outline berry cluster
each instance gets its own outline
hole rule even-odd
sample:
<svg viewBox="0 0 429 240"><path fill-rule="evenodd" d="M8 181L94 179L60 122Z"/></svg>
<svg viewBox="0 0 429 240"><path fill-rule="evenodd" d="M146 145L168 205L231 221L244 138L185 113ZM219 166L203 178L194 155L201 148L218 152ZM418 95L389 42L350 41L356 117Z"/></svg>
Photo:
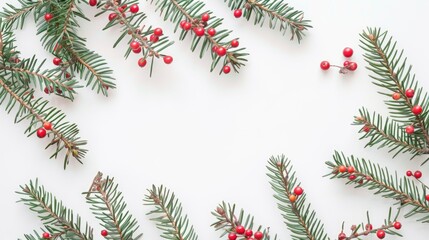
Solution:
<svg viewBox="0 0 429 240"><path fill-rule="evenodd" d="M371 232L375 232L377 237L380 239L384 239L386 235L385 229L392 228L396 228L394 229L398 230L402 228L402 224L400 222L396 221L394 222L388 226L383 226L377 230L373 230L373 226L369 223L365 225L365 231L360 233L357 232L358 228L355 224L351 228L352 232L353 232L351 236L349 238L342 230L341 232L338 236L338 240L344 240L353 238L357 238L362 235L366 236L370 234Z"/></svg>
<svg viewBox="0 0 429 240"><path fill-rule="evenodd" d="M47 135L47 131L52 130L52 123L48 122L44 122L43 127L39 128L36 133L39 138L43 138Z"/></svg>
<svg viewBox="0 0 429 240"><path fill-rule="evenodd" d="M294 203L297 199L298 196L302 195L304 191L301 187L297 186L294 190L293 193L289 194L289 199L291 203Z"/></svg>
<svg viewBox="0 0 429 240"><path fill-rule="evenodd" d="M240 235L244 236L247 240L259 240L263 239L264 235L262 232L258 231L257 231L254 233L252 229L248 229L246 230L244 226L242 226L240 225L235 228L235 232L233 232L229 233L228 238L230 240L236 240L239 234Z"/></svg>
<svg viewBox="0 0 429 240"><path fill-rule="evenodd" d="M336 67L340 69L339 73L345 74L351 71L355 71L356 70L358 66L356 62L353 62L348 60L344 61L343 66L332 65L327 61L325 60L320 63L320 68L323 70L327 70L331 68L329 67ZM348 47L345 47L343 51L343 56L347 58L353 57L352 56L354 52L352 48Z"/></svg>
<svg viewBox="0 0 429 240"><path fill-rule="evenodd" d="M402 98L406 99L405 98L409 99L413 98L415 93L414 89L413 89L409 88L411 89L406 89L405 94L405 96L401 96L403 95L399 92L396 92L392 94L392 99L396 101L400 100ZM420 105L416 105L411 108L411 111L414 115L418 116L422 114L423 113L423 109ZM414 125L409 125L405 127L405 132L410 135L414 133L415 132L415 128Z"/></svg>

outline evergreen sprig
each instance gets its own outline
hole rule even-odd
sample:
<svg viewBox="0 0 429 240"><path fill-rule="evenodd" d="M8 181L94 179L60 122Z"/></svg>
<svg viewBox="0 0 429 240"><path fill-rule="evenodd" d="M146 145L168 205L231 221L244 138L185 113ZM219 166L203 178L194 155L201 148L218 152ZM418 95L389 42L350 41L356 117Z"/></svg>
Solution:
<svg viewBox="0 0 429 240"><path fill-rule="evenodd" d="M223 19L218 18L212 14L212 12L204 9L205 5L203 2L195 0L156 0L155 4L157 7L156 11L160 11L163 16L165 21L168 20L176 24L175 31L176 33L182 21L185 21L191 24L190 30L182 29L180 33L180 40L184 40L190 31L192 36L191 50L194 51L199 47L200 59L204 56L205 52L210 51L212 60L211 69L212 72L221 61L223 67L231 66L234 71L238 73L240 68L245 65L247 53L244 52L245 48L235 48L231 47L231 39L227 39L232 32L232 30L220 29ZM198 28L204 28L204 36L197 36L193 30ZM224 56L217 54L218 48L224 48L228 50ZM201 16L205 13L210 14L210 19L206 22L201 20ZM215 36L211 36L206 30L212 28L216 30ZM219 75L223 72L223 68L219 71ZM152 4L155 0L151 0Z"/></svg>
<svg viewBox="0 0 429 240"><path fill-rule="evenodd" d="M137 41L141 46L141 51L142 59L150 61L150 75L152 75L153 69L153 64L155 59L164 58L166 55L161 52L170 46L175 43L171 41L164 35L156 39L156 41L150 38L154 31L152 26L146 27L143 23L147 16L141 11L129 15L129 8L134 4L138 4L138 0L127 0L123 1L119 4L114 0L105 0L98 4L98 8L101 10L96 16L101 15L105 13L109 13L112 19L106 25L103 30L109 29L113 27L120 27L120 34L114 45L115 48L123 39L127 39L128 46L133 41ZM127 58L132 50L128 47L124 56ZM130 38L126 38L129 34Z"/></svg>
<svg viewBox="0 0 429 240"><path fill-rule="evenodd" d="M338 179L347 178L348 180L347 184L354 184L356 188L366 188L373 191L374 194L397 201L401 209L409 205L409 207L405 217L410 217L416 215L418 221L425 223L429 223L429 205L425 198L427 190L424 184L420 182L417 184L405 176L401 177L398 176L397 171L393 174L389 172L387 168L383 168L378 164L373 163L364 159L355 158L354 156L345 157L344 153L335 152L333 158L334 162L325 162L331 171L328 175L331 179L338 178ZM353 171L346 170L348 167L352 167Z"/></svg>
<svg viewBox="0 0 429 240"><path fill-rule="evenodd" d="M397 42L387 35L387 31L383 31L378 28L369 28L360 35L361 48L365 51L364 57L365 61L370 65L366 68L373 73L369 76L373 79L373 83L381 88L380 94L390 97L385 102L389 110L391 119L383 122L379 116L374 114L372 121L368 118L367 110L361 110L362 117L357 118L356 124L361 125L366 125L367 134L362 137L371 139L367 146L372 146L378 144L382 146L388 146L392 151L396 151L395 157L400 152L411 152L414 156L429 153L428 146L429 142L428 123L428 115L429 111L428 96L418 84L414 74L412 74L412 66L408 64L403 51L396 48ZM398 131L404 131L406 126L410 126L415 129L408 136ZM421 106L424 111L420 114L416 114L411 110L416 106ZM413 96L407 94L407 90L414 90ZM393 94L399 95L399 98L392 98Z"/></svg>
<svg viewBox="0 0 429 240"><path fill-rule="evenodd" d="M261 26L268 20L269 29L277 29L285 35L289 31L291 35L291 41L295 38L300 42L305 35L305 31L312 27L309 20L304 19L304 14L302 11L296 10L287 3L282 0L224 0L232 10L244 9L243 16L249 21L254 14L254 25L260 24Z"/></svg>
<svg viewBox="0 0 429 240"><path fill-rule="evenodd" d="M37 178L34 182L32 181L28 184L21 186L21 190L17 193L21 196L20 201L29 207L29 209L37 214L46 229L51 235L53 239L66 239L93 240L93 230L87 223L83 224L79 215L75 215L72 210L64 206L62 202L58 200L49 192L45 191L44 187L39 185ZM41 239L39 234L34 230L35 235L25 235L26 239L32 240L33 239Z"/></svg>
<svg viewBox="0 0 429 240"><path fill-rule="evenodd" d="M306 192L299 196L294 194L294 189L301 184L298 183L290 161L283 155L276 157L271 157L267 166L268 172L267 174L270 179L271 186L275 193L274 196L278 202L277 206L281 213L289 230L291 231L292 235L291 234L292 239L299 239L322 240L329 239L327 235L324 231L324 226L316 216L315 211L310 208L310 204L306 205Z"/></svg>
<svg viewBox="0 0 429 240"><path fill-rule="evenodd" d="M116 240L136 240L142 238L142 234L136 234L139 227L137 220L133 217L127 209L127 205L122 194L118 189L118 185L114 183L113 178L103 178L101 173L99 172L94 179L88 192L84 193L86 196L87 203L91 205L90 208L95 216L102 222L101 225L109 232L105 239Z"/></svg>
<svg viewBox="0 0 429 240"><path fill-rule="evenodd" d="M183 215L182 206L178 199L176 198L175 194L168 189L163 186L157 187L153 185L151 189L148 189L149 194L145 196L144 201L146 205L154 206L154 209L147 214L153 216L151 220L155 221L157 226L162 232L161 236L163 239L178 240L197 240L198 236L195 231L193 226L189 222L187 215Z"/></svg>

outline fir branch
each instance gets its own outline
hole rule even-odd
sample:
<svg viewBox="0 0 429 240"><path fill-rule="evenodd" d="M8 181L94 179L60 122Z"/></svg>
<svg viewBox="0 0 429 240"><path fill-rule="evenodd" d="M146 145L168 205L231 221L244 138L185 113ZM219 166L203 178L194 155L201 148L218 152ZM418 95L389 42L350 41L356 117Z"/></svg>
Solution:
<svg viewBox="0 0 429 240"><path fill-rule="evenodd" d="M426 190L424 186L419 186L406 177L398 177L398 173L391 174L387 168L383 168L379 165L363 159L354 158L354 156L346 157L343 153L335 152L333 157L334 161L332 162L326 162L327 165L331 170L331 172L325 176L330 176L331 179L336 178L348 178L349 180L346 184L356 184L356 188L364 187L370 190L375 190L374 194L378 195L379 194L385 198L392 199L400 203L400 209L408 205L412 208L404 215L407 217L419 215L418 221L425 223L429 223L429 207L428 203L425 199ZM352 167L353 171L344 171L344 168Z"/></svg>
<svg viewBox="0 0 429 240"><path fill-rule="evenodd" d="M149 212L148 215L156 215L150 219L155 221L158 229L162 230L161 237L165 239L178 240L197 240L198 237L194 230L193 226L189 224L189 220L187 215L182 216L182 205L172 192L168 189L162 186L158 187L153 185L152 189L148 189L149 194L145 196L144 202L148 205L154 206L155 209Z"/></svg>
<svg viewBox="0 0 429 240"><path fill-rule="evenodd" d="M169 20L176 24L175 32L177 30L180 22L184 20L191 24L191 29L199 28L202 27L208 29L212 28L217 30L214 36L212 36L204 29L204 35L200 37L194 34L192 39L191 50L195 51L200 44L200 57L201 59L206 51L211 51L212 62L211 71L213 71L221 60L223 58L222 67L231 65L234 71L238 73L240 68L245 65L247 53L244 52L244 48L235 49L231 47L231 40L226 40L226 38L233 32L229 30L219 29L223 20L211 15L209 21L205 22L200 19L201 15L204 13L212 13L203 9L206 5L202 2L195 0L156 0L155 4L163 16L164 14L164 20ZM220 56L216 53L218 48L224 48L228 50L224 56ZM180 36L180 40L183 40L186 36L189 30L182 29ZM155 0L151 0L152 4Z"/></svg>
<svg viewBox="0 0 429 240"><path fill-rule="evenodd" d="M23 28L25 21L26 17L34 10L39 8L43 5L44 1L44 0L31 1L25 0L18 0L19 4L20 2L21 7L16 7L12 4L6 3L7 8L3 8L3 12L0 12L0 17L4 19L5 23L12 25L14 25L18 28Z"/></svg>
<svg viewBox="0 0 429 240"><path fill-rule="evenodd" d="M37 213L43 224L52 236L52 239L70 239L93 240L93 230L86 222L84 229L82 229L82 223L79 215L75 216L72 210L64 206L62 202L58 200L49 192L45 191L44 187L39 185L37 179L33 182L32 180L28 185L21 186L21 190L17 193L21 195L20 202L22 202L29 207L29 209ZM26 239L36 239L31 235L27 235Z"/></svg>
<svg viewBox="0 0 429 240"><path fill-rule="evenodd" d="M304 31L308 30L308 28L313 28L310 24L311 21L304 19L304 14L302 11L296 10L282 0L224 0L232 10L244 9L243 16L249 21L253 14L254 16L254 25L259 24L262 26L268 17L269 19L269 28L274 29L278 28L284 36L289 29L291 36L291 41L296 37L299 43L305 35Z"/></svg>
<svg viewBox="0 0 429 240"><path fill-rule="evenodd" d="M141 239L142 234L135 236L136 233L139 227L137 221L129 212L126 208L127 206L121 193L118 189L118 185L113 182L114 179L108 177L105 179L102 178L102 173L99 172L94 179L88 192L84 193L86 196L87 203L91 205L90 208L95 216L102 222L101 224L109 233L106 239L117 240L134 240Z"/></svg>
<svg viewBox="0 0 429 240"><path fill-rule="evenodd" d="M421 131L419 133L427 145L429 145L429 136L427 127L429 108L427 92L423 95L423 89L419 87L414 74L411 74L412 65L407 66L407 59L403 57L403 51L396 50L396 43L392 38L387 36L387 32L383 32L379 29L375 28L367 28L369 29L361 34L361 47L365 52L364 56L365 60L369 65L367 68L372 72L371 76L374 80L374 84L384 89L381 93L390 97L394 93L399 93L401 98L397 100L389 99L386 103L390 111L392 118L398 121L415 124ZM413 114L411 110L415 105L420 105L423 109L423 113L419 115ZM406 93L407 88L415 90L415 95L411 98L407 98Z"/></svg>
<svg viewBox="0 0 429 240"><path fill-rule="evenodd" d="M310 209L310 203L307 207L305 203L306 195L304 192L301 196L296 196L293 191L299 184L292 169L290 161L283 156L271 157L269 161L269 165L267 166L268 172L267 174L270 179L270 183L275 193L274 197L278 200L278 207L281 212L287 226L292 233L292 239L301 239L320 240L329 239L324 231L324 226L318 218L317 220L315 211ZM296 200L291 200L291 196L295 196Z"/></svg>

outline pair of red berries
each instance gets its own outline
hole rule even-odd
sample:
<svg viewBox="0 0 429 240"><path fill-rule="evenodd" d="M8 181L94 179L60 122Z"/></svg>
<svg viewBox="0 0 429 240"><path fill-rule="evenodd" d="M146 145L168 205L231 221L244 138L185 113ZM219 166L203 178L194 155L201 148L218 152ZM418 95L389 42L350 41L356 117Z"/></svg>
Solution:
<svg viewBox="0 0 429 240"><path fill-rule="evenodd" d="M412 171L408 170L406 173L406 176L410 177L413 176L417 179L420 179L422 176L422 172L418 170L414 172L414 175Z"/></svg>
<svg viewBox="0 0 429 240"><path fill-rule="evenodd" d="M36 133L39 138L44 138L47 134L47 130L52 130L52 123L48 122L44 122L43 127L39 128Z"/></svg>
<svg viewBox="0 0 429 240"><path fill-rule="evenodd" d="M264 234L262 232L258 231L254 233L253 232L251 229L245 229L244 226L243 226L240 225L235 228L235 232L231 232L228 236L228 239L231 240L236 240L238 236L236 235L244 235L247 240L261 240L264 236Z"/></svg>
<svg viewBox="0 0 429 240"><path fill-rule="evenodd" d="M407 89L405 92L405 96L408 98L413 98L415 92L414 89ZM401 97L401 93L397 92L396 92L392 94L392 99L395 100L399 100Z"/></svg>
<svg viewBox="0 0 429 240"><path fill-rule="evenodd" d="M358 66L357 63L346 60L343 64L343 67L334 65L332 65L327 61L322 61L320 64L320 66L322 70L326 70L330 69L331 66L340 68L340 72L342 73L346 73L346 70L353 71L355 71L356 70ZM348 47L345 47L343 51L343 56L347 58L350 58L353 54L354 52L352 48Z"/></svg>
<svg viewBox="0 0 429 240"><path fill-rule="evenodd" d="M138 61L138 66L140 66L142 68L146 66L147 62L148 61L144 58L140 58ZM164 63L167 64L171 64L173 62L173 58L170 56L164 56L163 59Z"/></svg>
<svg viewBox="0 0 429 240"><path fill-rule="evenodd" d="M296 201L297 197L303 194L304 190L299 186L297 186L297 188L296 186L294 190L292 195L291 193L289 196L289 200L292 204L293 203Z"/></svg>

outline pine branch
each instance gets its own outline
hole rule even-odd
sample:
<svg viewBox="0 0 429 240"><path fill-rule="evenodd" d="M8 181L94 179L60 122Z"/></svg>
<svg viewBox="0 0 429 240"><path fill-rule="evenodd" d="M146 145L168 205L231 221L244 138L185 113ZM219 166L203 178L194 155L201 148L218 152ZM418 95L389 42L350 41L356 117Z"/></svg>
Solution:
<svg viewBox="0 0 429 240"><path fill-rule="evenodd" d="M165 239L178 240L197 240L198 238L197 234L196 234L192 225L190 225L187 215L182 216L182 205L172 192L168 189L162 186L156 188L153 184L152 189L148 189L149 194L145 196L144 202L148 205L154 206L155 209L149 212L148 215L155 215L150 219L156 222L158 229L162 230L161 237Z"/></svg>
<svg viewBox="0 0 429 240"><path fill-rule="evenodd" d="M410 205L410 210L404 215L407 217L418 215L417 221L420 221L424 223L429 223L429 207L428 203L425 199L426 191L425 185L416 184L406 177L398 177L398 173L391 174L387 168L382 168L380 165L372 163L364 159L359 159L352 156L346 157L343 153L335 152L333 157L334 162L325 162L331 170L331 172L325 176L330 176L331 179L336 178L348 178L349 180L346 184L355 184L357 189L363 187L371 190L375 190L374 194L379 195L385 198L392 199L400 203L399 209Z"/></svg>
<svg viewBox="0 0 429 240"><path fill-rule="evenodd" d="M17 193L21 195L20 202L22 202L29 207L30 210L37 213L45 227L52 236L52 239L70 239L93 240L93 230L86 222L84 229L82 229L82 223L79 215L75 216L72 210L66 207L50 193L45 191L44 187L39 185L37 178L34 182L32 181L27 185L21 186L21 190ZM26 239L40 239L30 235L26 235Z"/></svg>
<svg viewBox="0 0 429 240"><path fill-rule="evenodd" d="M412 66L407 64L407 59L403 57L404 50L400 51L396 49L396 43L392 38L387 36L387 32L383 32L379 29L375 28L367 28L369 29L361 34L361 47L365 52L364 57L369 65L367 68L372 72L373 83L383 89L382 94L390 97L394 93L399 94L400 98L396 100L392 99L385 101L388 108L393 119L401 122L410 123L419 129L419 133L424 140L426 147L429 143L428 125L428 116L429 110L428 97L427 93L423 93L423 89L419 87L414 74L411 74ZM422 114L416 114L411 111L414 106L421 106L423 110ZM409 97L406 92L408 89L415 90L414 96Z"/></svg>
<svg viewBox="0 0 429 240"><path fill-rule="evenodd" d="M10 25L14 25L18 28L22 29L24 25L26 17L34 10L40 8L44 2L44 0L31 1L25 0L18 0L21 6L20 7L16 7L12 4L6 3L7 8L3 8L3 12L0 12L0 17L5 20L3 21L6 23Z"/></svg>
<svg viewBox="0 0 429 240"><path fill-rule="evenodd" d="M212 214L216 217L217 221L211 225L215 228L216 231L221 230L221 238L228 234L236 231L237 227L243 227L246 229L254 229L254 217L250 215L245 213L243 209L241 209L237 218L236 211L235 213L236 208L235 204L232 205L228 203L222 202L216 209ZM255 230L263 232L263 236L262 240L267 240L271 239L269 231L269 227L264 229L260 224ZM273 240L277 240L277 235L275 235Z"/></svg>
<svg viewBox="0 0 429 240"><path fill-rule="evenodd" d="M284 35L289 31L291 35L291 41L296 37L299 43L305 35L305 31L312 27L309 20L304 19L304 13L291 7L282 0L224 0L232 10L244 9L243 16L249 21L253 14L254 16L254 25L260 24L262 26L269 18L269 28L274 29L278 28Z"/></svg>
<svg viewBox="0 0 429 240"><path fill-rule="evenodd" d="M290 162L285 156L281 156L277 157L270 157L269 164L267 167L268 171L267 175L269 176L272 188L275 192L274 196L278 202L278 207L281 212L287 226L292 233L292 239L301 239L320 240L329 239L324 231L324 226L318 218L317 220L315 211L310 209L310 204L306 206L305 201L307 195L304 193L298 197L294 192L295 188L300 185L297 181Z"/></svg>
<svg viewBox="0 0 429 240"><path fill-rule="evenodd" d="M114 179L108 177L104 179L102 177L102 173L99 172L94 179L88 192L84 193L86 196L87 203L91 205L91 209L96 218L102 222L101 225L109 232L105 239L118 240L136 240L142 238L142 234L135 236L139 227L136 219L131 215L127 209L127 205L124 201L122 194L118 189L118 185L113 182Z"/></svg>
<svg viewBox="0 0 429 240"><path fill-rule="evenodd" d="M222 59L223 72L227 73L224 66L231 67L237 74L240 68L245 65L247 53L244 52L244 48L236 49L230 45L233 39L227 40L232 31L228 30L220 29L223 20L212 15L208 21L200 20L203 13L213 14L212 12L202 9L206 6L204 3L196 0L156 0L155 5L157 6L157 10L164 16L164 20L169 20L176 24L175 32L177 30L179 25L184 21L191 25L189 29L182 29L180 36L180 40L183 40L191 28L192 39L191 50L194 51L200 46L200 57L201 59L206 51L211 51L212 62L211 71L213 71ZM204 29L215 29L216 32L213 36L207 31ZM202 29L204 32L202 36L197 36L196 31ZM218 50L220 49L226 50L226 52ZM151 4L155 1L151 0Z"/></svg>

